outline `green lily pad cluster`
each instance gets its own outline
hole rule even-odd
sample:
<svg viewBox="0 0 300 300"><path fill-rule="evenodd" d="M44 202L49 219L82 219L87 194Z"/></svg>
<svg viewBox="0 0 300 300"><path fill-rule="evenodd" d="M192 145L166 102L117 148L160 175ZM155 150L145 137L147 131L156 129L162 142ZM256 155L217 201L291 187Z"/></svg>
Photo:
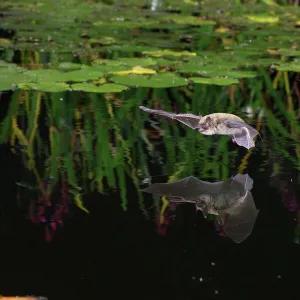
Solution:
<svg viewBox="0 0 300 300"><path fill-rule="evenodd" d="M103 77L103 73L96 69L90 68L87 66L82 66L81 70L69 71L75 69L75 64L70 65L64 64L59 64L64 69L68 69L68 72L64 72L54 69L45 69L29 70L18 67L12 64L6 64L5 62L1 62L0 66L0 90L8 90L18 88L26 90L36 90L46 92L60 92L69 90L101 93L120 92L127 89L127 87L119 85L106 83L100 85L96 85L91 83L86 83L86 82L99 79Z"/></svg>
<svg viewBox="0 0 300 300"><path fill-rule="evenodd" d="M19 88L27 90L37 90L47 92L58 92L70 90L79 90L89 92L107 93L110 92L121 92L129 87L169 88L171 87L186 86L191 80L195 83L223 85L237 84L240 77L255 77L257 73L248 71L233 71L229 69L233 67L233 64L225 67L220 66L216 69L214 65L208 64L199 56L192 56L191 60L187 62L178 61L173 67L174 72L166 71L164 64L160 65L161 60L157 60L153 58L120 58L116 60L104 60L98 59L94 61L94 65L90 66L64 62L60 63L56 69L47 68L41 69L29 70L1 61L0 76L1 81L0 90L7 90L15 88ZM199 77L180 76L179 73L187 75L194 75L198 73Z"/></svg>
<svg viewBox="0 0 300 300"><path fill-rule="evenodd" d="M299 72L300 46L300 8L281 7L273 1L263 1L255 5L241 4L233 0L220 1L214 0L203 2L185 0L164 1L156 4L150 1L145 2L130 0L124 5L115 1L78 1L66 0L54 2L50 0L42 0L38 2L31 0L17 0L12 4L5 0L0 3L0 7L4 14L2 28L12 35L0 39L0 47L3 51L2 60L0 64L0 90L7 90L17 88L30 89L34 88L44 91L78 90L79 87L91 91L113 91L118 92L130 86L142 86L156 88L162 88L187 85L191 81L195 84L229 85L236 84L243 78L253 78L259 75L257 71L260 67L271 67L280 71ZM15 49L19 51L24 64L22 68L11 63ZM117 87L107 84L119 84L125 87Z"/></svg>

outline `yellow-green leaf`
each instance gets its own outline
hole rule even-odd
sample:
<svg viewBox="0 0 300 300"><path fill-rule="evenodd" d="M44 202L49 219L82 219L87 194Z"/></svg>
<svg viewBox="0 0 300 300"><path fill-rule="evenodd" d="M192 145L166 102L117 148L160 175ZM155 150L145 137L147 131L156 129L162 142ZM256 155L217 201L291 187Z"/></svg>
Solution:
<svg viewBox="0 0 300 300"><path fill-rule="evenodd" d="M239 82L237 79L225 77L214 77L210 78L204 77L192 77L188 79L192 81L195 83L207 84L212 85L216 85L225 86L234 84L238 84Z"/></svg>
<svg viewBox="0 0 300 300"><path fill-rule="evenodd" d="M157 71L147 68L139 67L135 67L129 70L121 71L112 72L111 74L120 75L136 74L140 74L149 75L157 73L155 72Z"/></svg>

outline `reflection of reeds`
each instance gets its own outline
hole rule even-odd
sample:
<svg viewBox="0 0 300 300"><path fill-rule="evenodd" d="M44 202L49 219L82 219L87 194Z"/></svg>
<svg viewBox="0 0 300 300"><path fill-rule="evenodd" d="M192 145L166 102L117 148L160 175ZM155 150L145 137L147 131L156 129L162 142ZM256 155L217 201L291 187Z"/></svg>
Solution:
<svg viewBox="0 0 300 300"><path fill-rule="evenodd" d="M26 162L28 169L34 173L41 190L44 178L53 178L47 190L50 194L62 177L67 180L75 203L86 212L82 200L82 194L96 189L102 193L106 187L120 189L123 210L127 209L127 198L126 177L130 177L138 191L142 179L150 177L148 162L150 157L162 162L161 174L178 174L182 177L192 174L198 177L224 180L237 170L229 164L235 161L240 150L229 151L230 140L226 137L214 137L204 136L195 131L171 121L157 117L157 125L153 121L145 123L150 120L149 115L144 114L137 108L143 99L151 97L145 105L172 111L184 112L188 111L198 115L221 111L239 114L245 102L243 98L247 94L247 105L264 110L264 130L273 138L265 137L260 143L262 151L266 152L266 143L272 143L273 152L284 157L292 162L296 168L300 170L299 159L299 145L298 138L300 129L295 110L288 74L284 72L276 76L273 82L266 70L260 70L264 80L250 79L233 89L203 85L195 85L192 89L184 87L165 90L159 89L133 89L117 95L106 95L71 93L57 93L49 94L16 90L13 94L7 115L2 123L0 137L2 143L9 138L12 147L20 145L25 148ZM250 155L257 149L255 148L247 152L241 162L239 173L245 172ZM37 161L40 154L46 156L43 168ZM143 196L139 193L139 205L144 208ZM256 125L259 131L263 123L260 119ZM284 82L284 91L278 88ZM286 145L287 141L290 147L288 151ZM265 101L265 94L270 98ZM145 131L145 124L150 124Z"/></svg>

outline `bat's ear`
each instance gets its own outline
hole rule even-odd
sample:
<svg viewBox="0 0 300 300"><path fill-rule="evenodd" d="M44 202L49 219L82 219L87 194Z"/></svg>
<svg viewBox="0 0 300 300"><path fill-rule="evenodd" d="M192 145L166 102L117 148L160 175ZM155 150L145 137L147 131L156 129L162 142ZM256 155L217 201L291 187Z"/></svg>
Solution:
<svg viewBox="0 0 300 300"><path fill-rule="evenodd" d="M206 123L211 124L212 122L211 116L210 118L209 115L206 119Z"/></svg>
<svg viewBox="0 0 300 300"><path fill-rule="evenodd" d="M195 207L196 205L196 209L197 211L200 210L202 211L204 218L207 218L208 213L208 209L206 204L203 202L196 202Z"/></svg>

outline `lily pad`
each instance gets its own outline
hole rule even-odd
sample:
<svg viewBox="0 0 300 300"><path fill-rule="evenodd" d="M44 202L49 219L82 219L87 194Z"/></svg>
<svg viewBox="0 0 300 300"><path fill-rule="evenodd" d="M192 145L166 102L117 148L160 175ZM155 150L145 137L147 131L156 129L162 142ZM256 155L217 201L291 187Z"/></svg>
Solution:
<svg viewBox="0 0 300 300"><path fill-rule="evenodd" d="M12 63L7 62L3 60L0 60L0 68L5 67L11 67L12 68L17 67L17 65Z"/></svg>
<svg viewBox="0 0 300 300"><path fill-rule="evenodd" d="M260 23L278 23L279 21L279 17L277 16L260 15L248 15L247 18L248 19L253 22Z"/></svg>
<svg viewBox="0 0 300 300"><path fill-rule="evenodd" d="M98 93L116 93L121 92L129 88L125 86L117 84L105 84L98 86L91 84L77 83L79 84L75 84L71 85L71 89L75 91L80 91Z"/></svg>
<svg viewBox="0 0 300 300"><path fill-rule="evenodd" d="M100 64L98 65L94 65L90 68L93 68L93 70L98 71L105 73L109 73L121 71L126 71L128 70L128 66L122 65L115 65L107 64L109 65L104 64Z"/></svg>
<svg viewBox="0 0 300 300"><path fill-rule="evenodd" d="M151 75L156 73L156 71L152 69L140 67L135 67L129 70L120 71L112 72L110 73L117 75L123 75L134 74L138 74Z"/></svg>
<svg viewBox="0 0 300 300"><path fill-rule="evenodd" d="M1 76L0 78L0 91L6 91L11 90L17 87L18 86L10 81L12 80L7 79L9 80L1 80Z"/></svg>
<svg viewBox="0 0 300 300"><path fill-rule="evenodd" d="M0 38L0 48L3 48L1 47L5 48L12 47L13 45L10 40L2 38Z"/></svg>
<svg viewBox="0 0 300 300"><path fill-rule="evenodd" d="M64 73L54 69L39 69L35 70L30 70L26 73L33 78L31 81L22 81L25 82L66 82Z"/></svg>
<svg viewBox="0 0 300 300"><path fill-rule="evenodd" d="M103 72L96 70L95 70L91 68L86 68L88 69L83 69L75 71L64 73L62 78L64 78L64 82L65 81L82 82L90 80L95 80L103 76L104 75Z"/></svg>
<svg viewBox="0 0 300 300"><path fill-rule="evenodd" d="M196 56L196 53L187 51L183 51L179 52L166 49L162 50L152 51L143 51L143 55L144 54L155 57L170 56L180 57L183 56Z"/></svg>
<svg viewBox="0 0 300 300"><path fill-rule="evenodd" d="M93 23L94 26L98 27L107 27L105 26L112 27L133 28L146 28L150 26L150 25L159 24L159 21L153 20L149 21L144 20L136 21L127 21L119 20L121 21L107 22L97 21Z"/></svg>
<svg viewBox="0 0 300 300"><path fill-rule="evenodd" d="M39 82L35 83L30 82L26 83L21 83L17 86L20 88L24 90L35 90L43 92L61 92L66 91L70 89L68 84L60 82Z"/></svg>
<svg viewBox="0 0 300 300"><path fill-rule="evenodd" d="M231 70L226 73L221 75L225 75L231 78L239 79L242 78L253 78L257 76L258 76L257 72L251 71L235 70Z"/></svg>
<svg viewBox="0 0 300 300"><path fill-rule="evenodd" d="M279 49L278 52L280 55L287 56L300 56L300 50L292 49L288 49L288 48L286 49Z"/></svg>
<svg viewBox="0 0 300 300"><path fill-rule="evenodd" d="M154 88L167 88L174 87L183 86L188 84L188 80L184 78L178 76L171 73L159 73L161 74L156 74L151 76L139 75L134 75L136 74L126 76L116 75L109 78L112 81L118 84L121 84L131 86L149 87Z"/></svg>
<svg viewBox="0 0 300 300"><path fill-rule="evenodd" d="M205 66L205 62L193 63L189 63L189 62L187 63L182 63L177 65L176 68L177 71L183 73L200 73L205 69L204 64ZM213 66L214 70L213 71L217 68L217 66Z"/></svg>
<svg viewBox="0 0 300 300"><path fill-rule="evenodd" d="M238 84L239 82L238 80L233 78L219 77L214 77L210 78L204 77L192 77L188 79L192 81L195 83L207 84L212 85L216 85L225 86L234 84Z"/></svg>
<svg viewBox="0 0 300 300"><path fill-rule="evenodd" d="M58 67L59 69L65 71L71 71L78 70L82 68L82 65L80 64L69 62L63 62L58 65Z"/></svg>
<svg viewBox="0 0 300 300"><path fill-rule="evenodd" d="M12 68L8 67L10 68L0 68L0 90L8 90L13 89L21 82L31 81L36 80L36 77L34 77L27 71L23 71L22 68Z"/></svg>
<svg viewBox="0 0 300 300"><path fill-rule="evenodd" d="M157 65L163 67L167 67L176 65L182 62L179 60L170 60L163 58L157 58L156 61Z"/></svg>
<svg viewBox="0 0 300 300"><path fill-rule="evenodd" d="M194 26L201 25L215 25L216 23L215 21L211 20L206 20L198 17L190 16L186 16L178 15L172 14L174 15L165 16L161 18L160 19L160 20L167 21L172 21L175 23L179 24L194 25Z"/></svg>
<svg viewBox="0 0 300 300"><path fill-rule="evenodd" d="M118 41L112 37L102 37L98 39L97 38L93 38L89 39L90 44L96 44L109 45L114 44Z"/></svg>
<svg viewBox="0 0 300 300"><path fill-rule="evenodd" d="M156 61L154 59L150 58L139 58L136 57L132 58L120 58L117 60L123 64L127 64L126 65L134 67L135 66L145 67L149 66L156 65Z"/></svg>
<svg viewBox="0 0 300 300"><path fill-rule="evenodd" d="M187 62L189 63L183 63L177 66L177 71L183 73L192 73L210 76L222 76L223 74L228 75L225 73L229 72L232 67L238 67L235 63L231 64L232 63L227 62L228 65L225 65L225 66L220 63L212 64L214 63L204 64L206 65L200 63L196 64L191 63Z"/></svg>
<svg viewBox="0 0 300 300"><path fill-rule="evenodd" d="M279 65L274 65L273 67L279 71L286 71L299 72L300 74L300 59L299 61L295 61L286 63L282 63Z"/></svg>
<svg viewBox="0 0 300 300"><path fill-rule="evenodd" d="M115 66L119 66L125 64L121 61L123 60L117 60L101 59L96 59L93 61L93 65L98 65Z"/></svg>

